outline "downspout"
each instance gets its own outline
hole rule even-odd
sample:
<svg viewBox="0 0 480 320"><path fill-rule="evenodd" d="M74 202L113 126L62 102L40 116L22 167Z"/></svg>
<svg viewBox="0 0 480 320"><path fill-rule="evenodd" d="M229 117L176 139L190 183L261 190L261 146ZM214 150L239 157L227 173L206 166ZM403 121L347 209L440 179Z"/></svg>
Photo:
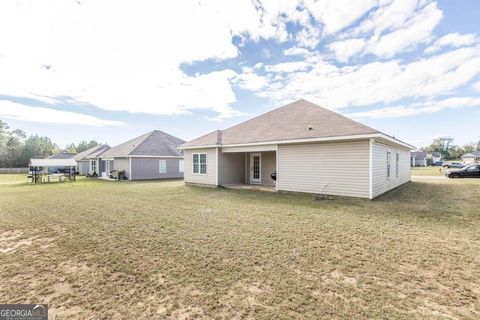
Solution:
<svg viewBox="0 0 480 320"><path fill-rule="evenodd" d="M370 139L369 140L369 198L370 200L373 199L373 145L374 139L372 138Z"/></svg>
<svg viewBox="0 0 480 320"><path fill-rule="evenodd" d="M216 151L216 178L215 182L216 186L220 185L218 184L219 178L219 169L218 171L219 166L218 159L219 159L218 155L219 149L217 146Z"/></svg>
<svg viewBox="0 0 480 320"><path fill-rule="evenodd" d="M132 159L133 158L129 157L129 180L132 180Z"/></svg>

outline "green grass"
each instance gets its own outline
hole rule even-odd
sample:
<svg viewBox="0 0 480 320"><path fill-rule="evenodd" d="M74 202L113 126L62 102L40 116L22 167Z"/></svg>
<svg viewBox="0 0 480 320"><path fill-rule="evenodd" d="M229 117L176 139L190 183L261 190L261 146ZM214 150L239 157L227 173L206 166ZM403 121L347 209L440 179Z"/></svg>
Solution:
<svg viewBox="0 0 480 320"><path fill-rule="evenodd" d="M62 319L145 319L149 318L256 319L368 319L478 319L480 315L480 213L478 206L480 195L480 180L423 179L409 183L373 201L341 198L319 201L308 195L270 193L187 187L181 181L129 182L114 182L80 179L74 183L35 185L26 184L24 176L0 175L0 295L2 303L49 303L50 312Z"/></svg>
<svg viewBox="0 0 480 320"><path fill-rule="evenodd" d="M411 175L414 176L445 176L445 170L449 170L442 167L436 166L433 166L429 167L412 167L411 170Z"/></svg>

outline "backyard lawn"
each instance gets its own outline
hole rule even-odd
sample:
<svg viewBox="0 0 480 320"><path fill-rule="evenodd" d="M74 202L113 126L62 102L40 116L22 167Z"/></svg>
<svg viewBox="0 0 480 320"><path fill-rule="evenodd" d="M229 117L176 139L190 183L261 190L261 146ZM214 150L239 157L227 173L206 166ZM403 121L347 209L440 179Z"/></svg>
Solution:
<svg viewBox="0 0 480 320"><path fill-rule="evenodd" d="M293 319L476 319L480 318L480 180L417 179L373 201L342 198L319 200L309 195L285 194L189 187L185 187L181 181L131 182L98 181L81 178L75 183L32 185L26 183L25 176L0 175L0 303L48 303L52 319L170 319Z"/></svg>
<svg viewBox="0 0 480 320"><path fill-rule="evenodd" d="M441 176L445 177L445 172L451 169L447 169L440 166L431 166L429 167L415 167L411 168L411 175L414 176Z"/></svg>

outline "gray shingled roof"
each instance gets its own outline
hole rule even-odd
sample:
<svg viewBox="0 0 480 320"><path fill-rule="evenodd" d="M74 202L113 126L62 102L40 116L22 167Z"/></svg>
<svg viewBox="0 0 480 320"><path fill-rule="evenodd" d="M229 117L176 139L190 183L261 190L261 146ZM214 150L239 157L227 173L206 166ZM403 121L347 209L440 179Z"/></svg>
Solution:
<svg viewBox="0 0 480 320"><path fill-rule="evenodd" d="M50 159L70 159L75 157L76 153L72 153L65 150L63 150L58 153L47 158Z"/></svg>
<svg viewBox="0 0 480 320"><path fill-rule="evenodd" d="M480 157L480 151L474 151L471 153L467 153L461 156L463 157L461 158L466 157Z"/></svg>
<svg viewBox="0 0 480 320"><path fill-rule="evenodd" d="M411 152L410 156L413 157L417 158L418 159L426 158L427 157L427 153L423 151L413 151L415 152Z"/></svg>
<svg viewBox="0 0 480 320"><path fill-rule="evenodd" d="M301 99L224 130L219 130L193 140L182 145L182 147L186 147L221 144L222 145L263 142L313 138L318 138L366 134L379 133L379 131L374 129L327 109L314 104L303 99Z"/></svg>
<svg viewBox="0 0 480 320"><path fill-rule="evenodd" d="M159 130L155 130L114 147L107 150L102 154L102 157L119 157L132 155L149 156L181 156L184 154L176 148L185 141L168 134Z"/></svg>
<svg viewBox="0 0 480 320"><path fill-rule="evenodd" d="M99 152L99 151L103 151L111 147L105 144L103 145L98 145L88 149L75 155L74 158L77 161L87 160L92 154L95 154Z"/></svg>

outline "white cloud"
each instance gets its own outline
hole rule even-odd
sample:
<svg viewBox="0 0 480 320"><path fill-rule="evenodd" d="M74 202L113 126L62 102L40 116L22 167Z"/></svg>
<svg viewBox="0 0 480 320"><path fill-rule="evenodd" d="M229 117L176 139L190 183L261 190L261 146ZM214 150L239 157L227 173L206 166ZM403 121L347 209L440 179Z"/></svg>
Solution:
<svg viewBox="0 0 480 320"><path fill-rule="evenodd" d="M265 87L268 83L268 81L266 77L260 76L255 73L251 72L245 72L233 78L233 83L237 85L242 88L254 91L256 91L260 90Z"/></svg>
<svg viewBox="0 0 480 320"><path fill-rule="evenodd" d="M407 106L387 107L364 112L360 112L348 114L347 116L358 119L363 118L371 118L375 119L384 118L394 118L403 117L426 113L435 113L447 109L451 109L480 106L480 98L470 97L457 97L441 100L435 100L421 103L417 103Z"/></svg>
<svg viewBox="0 0 480 320"><path fill-rule="evenodd" d="M320 41L320 37L321 33L320 28L309 25L306 26L306 27L301 30L297 33L296 38L298 45L305 47L312 48L312 49L316 47Z"/></svg>
<svg viewBox="0 0 480 320"><path fill-rule="evenodd" d="M263 97L268 97L280 103L287 101L295 97L307 97L320 104L334 109L346 107L371 105L377 103L385 103L392 102L405 98L433 97L450 94L456 89L466 84L476 76L480 74L480 46L471 48L463 48L436 56L409 63L402 63L398 60L368 63L363 65L339 67L322 60L317 61L309 65L308 71L302 71L285 74L283 78L277 81L273 78L268 86L257 94Z"/></svg>
<svg viewBox="0 0 480 320"><path fill-rule="evenodd" d="M447 46L456 48L459 47L472 45L479 41L476 38L475 34L468 34L450 33L438 39L430 46L425 49L424 52L429 54L434 53L438 51Z"/></svg>
<svg viewBox="0 0 480 320"><path fill-rule="evenodd" d="M253 69L257 70L262 68L264 64L260 62L258 63L256 63L253 67Z"/></svg>
<svg viewBox="0 0 480 320"><path fill-rule="evenodd" d="M284 55L291 56L305 56L311 54L311 53L312 52L305 48L293 47L284 50Z"/></svg>
<svg viewBox="0 0 480 320"><path fill-rule="evenodd" d="M478 82L473 83L471 87L475 90L479 92L480 92L480 81L476 81Z"/></svg>
<svg viewBox="0 0 480 320"><path fill-rule="evenodd" d="M360 22L359 26L350 31L350 34L355 37L363 34L372 33L376 36L381 35L384 31L395 30L403 27L410 18L415 15L415 12L418 8L420 4L418 0L389 0L381 2L379 8L370 13L367 18Z"/></svg>
<svg viewBox="0 0 480 320"><path fill-rule="evenodd" d="M16 120L45 123L60 124L68 124L99 127L108 126L122 126L127 124L120 121L104 120L91 116L73 112L63 111L48 108L27 106L22 104L4 100L0 100L0 115L4 117Z"/></svg>
<svg viewBox="0 0 480 320"><path fill-rule="evenodd" d="M324 1L305 0L305 6L310 12L313 17L324 25L324 34L333 34L349 26L364 15L369 10L376 6L379 1L375 0L356 1L346 0L322 0Z"/></svg>
<svg viewBox="0 0 480 320"><path fill-rule="evenodd" d="M260 0L256 1L192 0L165 2L147 0L140 5L134 1L124 0L115 2L46 0L25 2L0 2L0 30L16 30L0 33L0 95L27 97L49 101L57 97L68 97L109 110L168 115L205 110L217 115L216 120L242 114L231 106L238 100L232 88L237 87L253 91L278 102L303 95L332 108L396 101L404 97L429 97L449 93L479 74L479 47L463 48L438 56L409 63L392 60L340 67L326 61L322 53L315 49L321 41L333 54L337 60L346 63L354 56L362 57L369 54L389 58L434 40L434 30L443 17L442 12L433 0L380 0L352 1L348 0L292 1ZM180 66L199 61L216 61L245 57L234 43L234 37L241 37L240 47L245 47L249 42L267 39L269 45L258 48L258 58L271 59L277 52L271 43L293 42L292 47L283 51L298 60L271 65L268 60L243 68L241 74L229 69L187 75ZM437 40L434 45L457 47L472 44L468 35L452 34ZM286 28L292 22L294 28Z"/></svg>
<svg viewBox="0 0 480 320"><path fill-rule="evenodd" d="M417 14L407 21L405 26L389 33L381 36L377 40L375 37L370 39L366 51L367 53L371 53L383 57L392 57L397 54L404 51L415 47L417 44L427 42L431 40L434 28L439 24L443 16L442 11L438 9L436 3L431 3L417 13Z"/></svg>
<svg viewBox="0 0 480 320"><path fill-rule="evenodd" d="M350 39L331 43L328 48L333 51L338 61L345 63L353 56L357 54L363 50L365 46L365 41L362 39Z"/></svg>
<svg viewBox="0 0 480 320"><path fill-rule="evenodd" d="M294 61L290 62L286 62L273 65L266 65L264 69L268 72L285 73L289 73L297 71L303 71L307 69L308 68L308 64L306 62L302 61Z"/></svg>
<svg viewBox="0 0 480 320"><path fill-rule="evenodd" d="M220 117L228 117L239 113L229 107L236 99L229 82L235 75L229 70L190 76L181 71L180 64L211 59L219 60L237 57L239 51L232 41L233 35L256 40L263 38L282 42L289 38L285 22L292 20L301 21L306 16L299 13L294 2L263 1L258 8L252 1L236 1L232 3L220 0L206 1L187 0L165 3L157 1L145 1L140 5L134 1L118 1L114 3L98 1L73 1L49 0L38 2L0 2L0 30L16 30L0 33L0 94L22 97L48 97L67 96L105 109L156 114L173 114L198 109L204 109L220 113Z"/></svg>
<svg viewBox="0 0 480 320"><path fill-rule="evenodd" d="M330 50L333 51L338 61L342 62L346 62L354 55L362 56L369 54L385 58L390 58L398 54L414 49L418 44L430 42L434 37L433 32L435 28L441 21L443 14L435 2L411 0L399 0L389 1L388 0L381 2L379 8L373 11L358 26L351 29L340 35L341 40L334 42L329 45Z"/></svg>

